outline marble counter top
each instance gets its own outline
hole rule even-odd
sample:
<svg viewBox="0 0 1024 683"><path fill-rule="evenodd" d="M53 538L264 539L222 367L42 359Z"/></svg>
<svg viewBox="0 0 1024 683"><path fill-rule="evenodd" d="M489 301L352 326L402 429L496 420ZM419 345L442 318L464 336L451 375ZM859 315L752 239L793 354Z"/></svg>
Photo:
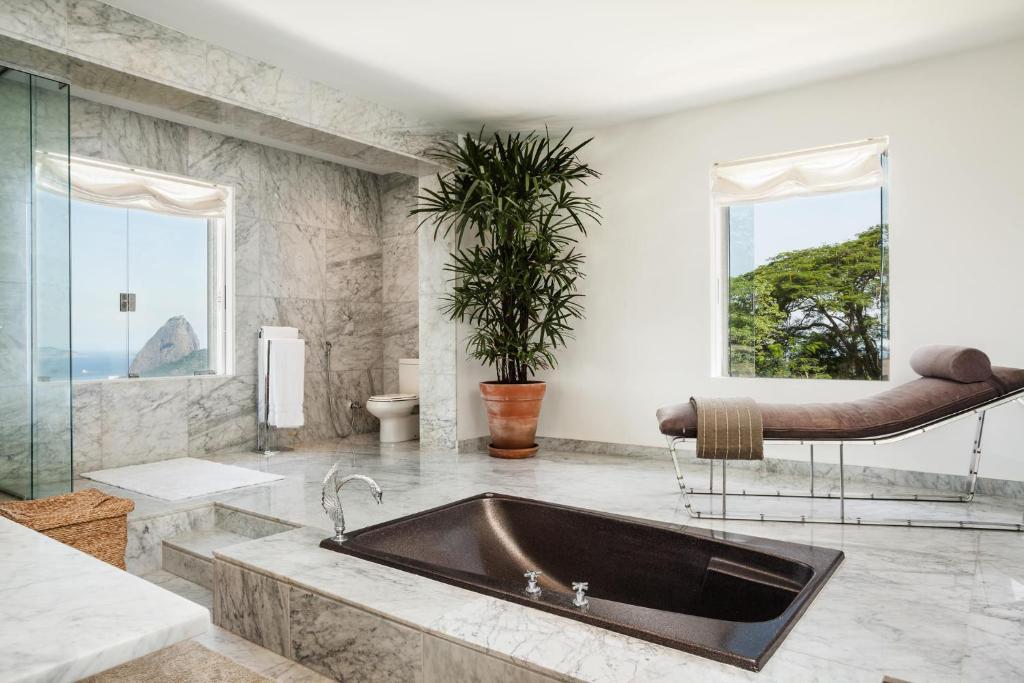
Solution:
<svg viewBox="0 0 1024 683"><path fill-rule="evenodd" d="M74 681L206 632L209 624L209 611L194 603L9 520L0 518L0 681Z"/></svg>

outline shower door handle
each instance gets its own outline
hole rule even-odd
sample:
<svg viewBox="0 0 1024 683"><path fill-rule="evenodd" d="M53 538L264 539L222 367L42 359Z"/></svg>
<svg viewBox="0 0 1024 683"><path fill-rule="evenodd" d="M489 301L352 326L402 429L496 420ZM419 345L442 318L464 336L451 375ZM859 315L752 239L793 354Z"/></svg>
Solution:
<svg viewBox="0 0 1024 683"><path fill-rule="evenodd" d="M119 295L119 308L120 312L136 312L136 293L122 292Z"/></svg>

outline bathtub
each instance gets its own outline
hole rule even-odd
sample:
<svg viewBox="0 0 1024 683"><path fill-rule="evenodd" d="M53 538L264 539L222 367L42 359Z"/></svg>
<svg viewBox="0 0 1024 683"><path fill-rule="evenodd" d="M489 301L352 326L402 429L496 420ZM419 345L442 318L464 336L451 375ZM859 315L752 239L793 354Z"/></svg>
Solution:
<svg viewBox="0 0 1024 683"><path fill-rule="evenodd" d="M349 533L344 543L325 538L321 547L363 559L754 671L760 670L843 559L842 551L716 531L652 522L500 494L486 493ZM576 607L570 584L581 580L589 584L586 607ZM524 572L538 570L539 595L528 594Z"/></svg>

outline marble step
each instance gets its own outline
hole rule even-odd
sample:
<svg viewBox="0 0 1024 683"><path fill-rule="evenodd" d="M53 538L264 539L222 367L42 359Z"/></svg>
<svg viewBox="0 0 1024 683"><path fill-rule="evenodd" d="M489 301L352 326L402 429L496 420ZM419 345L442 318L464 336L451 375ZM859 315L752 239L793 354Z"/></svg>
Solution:
<svg viewBox="0 0 1024 683"><path fill-rule="evenodd" d="M158 570L141 576L144 579L206 608L212 610L212 590L208 588L178 576L165 570Z"/></svg>
<svg viewBox="0 0 1024 683"><path fill-rule="evenodd" d="M182 578L210 589L213 587L212 565L213 551L253 540L251 537L223 529L216 529L189 531L164 539L162 551L162 569Z"/></svg>
<svg viewBox="0 0 1024 683"><path fill-rule="evenodd" d="M233 532L251 539L261 538L267 536L292 530L298 526L281 520L219 504L215 508L215 528Z"/></svg>

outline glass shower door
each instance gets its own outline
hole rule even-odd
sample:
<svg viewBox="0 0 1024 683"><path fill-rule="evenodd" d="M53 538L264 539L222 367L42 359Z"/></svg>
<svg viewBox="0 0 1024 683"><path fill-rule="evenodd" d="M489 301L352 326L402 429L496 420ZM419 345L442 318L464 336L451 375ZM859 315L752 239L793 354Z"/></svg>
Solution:
<svg viewBox="0 0 1024 683"><path fill-rule="evenodd" d="M0 492L18 498L32 498L70 491L72 472L71 393L70 374L70 256L68 152L68 86L50 80L8 69L0 73L0 306Z"/></svg>
<svg viewBox="0 0 1024 683"><path fill-rule="evenodd" d="M0 277L2 284L0 291L0 491L19 498L29 498L31 493L31 416L30 323L31 297L30 287L31 183L31 102L30 75L10 70L0 75L0 222Z"/></svg>

